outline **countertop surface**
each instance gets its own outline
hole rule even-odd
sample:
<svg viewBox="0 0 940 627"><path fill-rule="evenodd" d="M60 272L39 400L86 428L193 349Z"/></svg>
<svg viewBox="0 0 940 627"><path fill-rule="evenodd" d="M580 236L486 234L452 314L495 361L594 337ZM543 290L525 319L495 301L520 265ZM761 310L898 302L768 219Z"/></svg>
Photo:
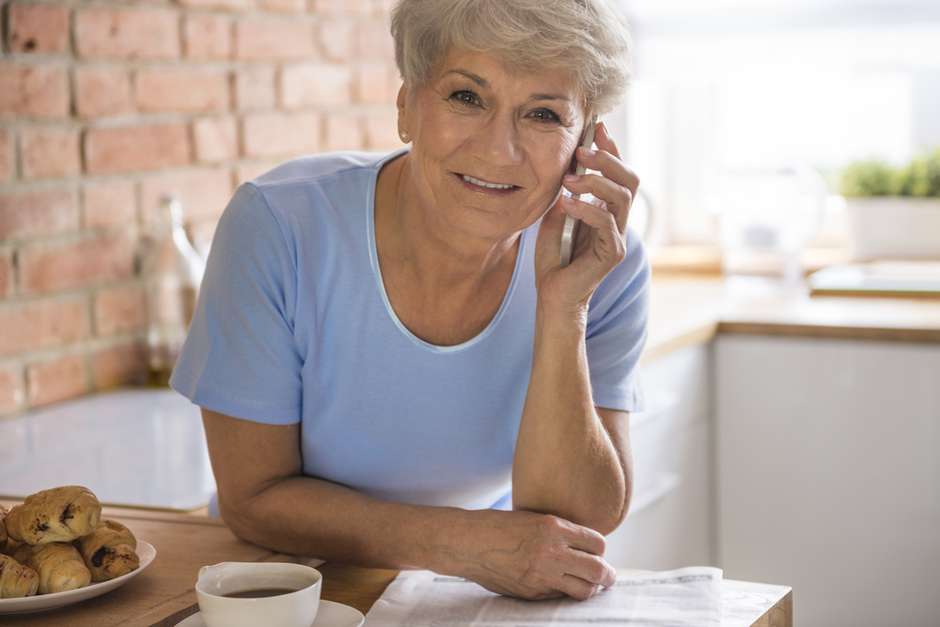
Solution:
<svg viewBox="0 0 940 627"><path fill-rule="evenodd" d="M786 284L779 280L759 277L738 277L671 275L658 276L654 275L651 290L651 302L647 344L642 360L649 361L685 345L706 342L719 333L741 333L777 336L940 343L940 299L916 299L881 297L811 296L805 282Z"/></svg>
<svg viewBox="0 0 940 627"><path fill-rule="evenodd" d="M135 626L172 627L197 610L194 584L200 567L224 561L286 561L315 564L319 562L276 553L238 540L219 520L183 514L171 514L120 508L106 508L102 516L123 522L140 539L150 542L156 548L157 557L147 570L120 588L85 602L44 613L0 617L0 622L11 619L23 627L30 625L81 627ZM789 586L729 580L722 583L723 627L790 627L792 623L792 591ZM362 568L330 563L317 566L323 575L322 598L350 605L366 613L397 574L396 570ZM7 507L16 503L0 501Z"/></svg>

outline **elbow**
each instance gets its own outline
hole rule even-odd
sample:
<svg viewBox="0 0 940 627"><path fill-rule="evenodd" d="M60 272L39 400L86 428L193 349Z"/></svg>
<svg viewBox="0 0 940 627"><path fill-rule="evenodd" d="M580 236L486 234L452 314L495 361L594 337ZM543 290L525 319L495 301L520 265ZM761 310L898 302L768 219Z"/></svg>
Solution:
<svg viewBox="0 0 940 627"><path fill-rule="evenodd" d="M258 523L258 517L251 512L250 502L239 500L224 499L220 490L219 495L219 512L222 520L232 533L240 540L260 546L266 546L262 531L263 526Z"/></svg>

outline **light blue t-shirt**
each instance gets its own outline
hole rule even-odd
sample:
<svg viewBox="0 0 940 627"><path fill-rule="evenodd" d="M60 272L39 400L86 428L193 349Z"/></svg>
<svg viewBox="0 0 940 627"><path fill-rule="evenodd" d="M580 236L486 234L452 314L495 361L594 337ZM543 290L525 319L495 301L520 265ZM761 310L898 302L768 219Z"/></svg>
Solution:
<svg viewBox="0 0 940 627"><path fill-rule="evenodd" d="M531 370L536 299L533 256L540 221L523 232L510 285L493 320L479 335L459 345L442 347L421 340L401 323L389 303L378 265L374 227L375 184L380 167L405 150L384 155L350 152L315 155L291 160L237 189L218 223L194 318L169 385L197 405L238 418L275 425L301 423L303 472L386 500L428 505L509 509L514 448ZM650 272L643 246L633 230L628 231L626 259L605 278L591 299L586 342L594 404L631 412L641 408L636 368L646 337Z"/></svg>

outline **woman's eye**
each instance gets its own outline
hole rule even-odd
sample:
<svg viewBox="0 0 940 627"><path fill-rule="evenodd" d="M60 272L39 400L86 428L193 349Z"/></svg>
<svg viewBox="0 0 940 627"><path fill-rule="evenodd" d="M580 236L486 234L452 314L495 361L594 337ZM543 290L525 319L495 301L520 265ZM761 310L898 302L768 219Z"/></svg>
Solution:
<svg viewBox="0 0 940 627"><path fill-rule="evenodd" d="M451 94L450 98L455 99L464 104L471 105L479 104L476 95L472 92L465 90L460 90Z"/></svg>
<svg viewBox="0 0 940 627"><path fill-rule="evenodd" d="M533 112L533 115L536 115L538 119L542 121L555 122L559 122L560 120L559 116L552 111L548 109L538 109Z"/></svg>

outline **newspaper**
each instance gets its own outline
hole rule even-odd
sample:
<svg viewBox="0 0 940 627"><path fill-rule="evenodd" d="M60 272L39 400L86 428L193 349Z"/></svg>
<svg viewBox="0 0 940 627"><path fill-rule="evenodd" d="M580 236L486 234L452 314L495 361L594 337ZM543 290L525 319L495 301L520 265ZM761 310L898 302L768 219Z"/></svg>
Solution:
<svg viewBox="0 0 940 627"><path fill-rule="evenodd" d="M461 578L442 576L429 571L402 571L367 614L365 627L534 627L553 624L559 627L582 627L586 625L629 625L633 627L704 627L721 625L722 570L711 567L688 567L669 571L620 571L613 586L584 601L569 598L553 600L528 601L497 595L474 583Z"/></svg>

